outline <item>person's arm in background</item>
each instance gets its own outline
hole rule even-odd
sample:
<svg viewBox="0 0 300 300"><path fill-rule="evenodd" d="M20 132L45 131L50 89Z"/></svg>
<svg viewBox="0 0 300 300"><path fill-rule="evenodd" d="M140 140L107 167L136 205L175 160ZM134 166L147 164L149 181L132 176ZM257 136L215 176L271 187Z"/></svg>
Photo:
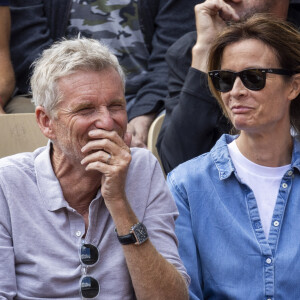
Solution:
<svg viewBox="0 0 300 300"><path fill-rule="evenodd" d="M12 95L15 87L15 78L13 69L10 57L10 38L11 24L10 11L8 6L0 6L0 67L1 65L0 72L0 114L5 114L3 108Z"/></svg>
<svg viewBox="0 0 300 300"><path fill-rule="evenodd" d="M212 96L209 90L207 80L207 56L211 45L216 35L226 25L223 19L220 17L218 12L222 10L224 19L233 18L237 18L232 8L224 2L216 0L207 2L195 6L196 24L197 32L187 34L170 47L167 53L166 59L169 66L169 96L165 102L166 108L166 115L158 140L157 147L165 172L167 173L183 162L210 150L222 133L229 131L230 125L222 114L217 102Z"/></svg>
<svg viewBox="0 0 300 300"><path fill-rule="evenodd" d="M148 74L147 79L143 87L139 91L136 96L136 102L128 115L129 121L128 130L133 134L132 146L146 147L147 142L147 138L150 125L157 114L163 107L163 103L161 100L165 98L167 94L167 87L168 69L165 59L165 55L168 47L184 34L192 30L195 26L195 22L193 9L196 4L204 1L198 0L192 0L188 1L182 0L177 1L171 0L159 0L156 14L151 17L145 18L147 22L152 22L153 32L151 42L152 50L148 62ZM144 1L143 2L151 6L154 0ZM144 12L151 11L146 7L142 7Z"/></svg>

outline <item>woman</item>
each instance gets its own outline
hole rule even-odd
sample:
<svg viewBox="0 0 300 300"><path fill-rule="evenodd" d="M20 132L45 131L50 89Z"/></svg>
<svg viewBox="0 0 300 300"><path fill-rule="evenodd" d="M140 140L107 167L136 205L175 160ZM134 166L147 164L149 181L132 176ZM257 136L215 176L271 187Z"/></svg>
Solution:
<svg viewBox="0 0 300 300"><path fill-rule="evenodd" d="M300 142L291 135L291 128L298 134L300 130L300 43L300 34L286 23L263 14L251 18L243 23L232 25L220 35L211 49L209 63L210 88L235 128L240 132L237 136L223 135L210 152L184 163L168 175L168 182L180 212L176 225L180 254L191 277L190 299L300 299Z"/></svg>

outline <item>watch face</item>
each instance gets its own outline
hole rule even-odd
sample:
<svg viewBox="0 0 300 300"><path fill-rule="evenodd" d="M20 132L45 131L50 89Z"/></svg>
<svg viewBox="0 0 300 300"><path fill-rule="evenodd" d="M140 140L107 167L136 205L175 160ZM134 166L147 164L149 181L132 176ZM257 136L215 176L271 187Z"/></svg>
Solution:
<svg viewBox="0 0 300 300"><path fill-rule="evenodd" d="M137 223L132 229L135 236L137 240L137 243L140 244L144 242L148 239L148 235L146 227L141 223Z"/></svg>

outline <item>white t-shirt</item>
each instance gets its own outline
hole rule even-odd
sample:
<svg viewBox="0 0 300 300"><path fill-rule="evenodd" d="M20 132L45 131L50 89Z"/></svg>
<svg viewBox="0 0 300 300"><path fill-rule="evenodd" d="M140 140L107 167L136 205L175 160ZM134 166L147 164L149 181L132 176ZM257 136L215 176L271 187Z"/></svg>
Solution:
<svg viewBox="0 0 300 300"><path fill-rule="evenodd" d="M228 145L229 152L237 173L237 174L242 182L251 188L255 196L262 225L267 239L268 239L272 218L281 181L286 171L290 169L290 165L287 165L279 167L267 167L256 164L249 160L241 153L236 144L235 140Z"/></svg>

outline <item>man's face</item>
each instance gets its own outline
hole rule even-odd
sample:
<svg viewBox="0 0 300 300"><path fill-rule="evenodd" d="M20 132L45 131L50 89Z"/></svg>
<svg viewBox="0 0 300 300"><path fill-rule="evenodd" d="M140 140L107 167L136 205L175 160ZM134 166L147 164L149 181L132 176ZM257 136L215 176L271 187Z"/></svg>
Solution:
<svg viewBox="0 0 300 300"><path fill-rule="evenodd" d="M84 157L80 149L90 140L88 135L89 131L100 128L109 131L115 131L123 138L126 131L127 125L126 100L125 100L122 82L118 73L112 67L101 71L85 71L79 70L72 74L58 80L58 88L62 95L62 99L57 105L55 109L55 116L53 120L53 131L55 138L53 139L54 151L58 155L65 158L73 164L79 163Z"/></svg>
<svg viewBox="0 0 300 300"><path fill-rule="evenodd" d="M250 17L256 13L276 13L278 9L277 8L280 3L279 2L279 1L286 2L290 2L286 0L223 0L227 3L234 8L237 13L240 17L242 19L246 19Z"/></svg>

